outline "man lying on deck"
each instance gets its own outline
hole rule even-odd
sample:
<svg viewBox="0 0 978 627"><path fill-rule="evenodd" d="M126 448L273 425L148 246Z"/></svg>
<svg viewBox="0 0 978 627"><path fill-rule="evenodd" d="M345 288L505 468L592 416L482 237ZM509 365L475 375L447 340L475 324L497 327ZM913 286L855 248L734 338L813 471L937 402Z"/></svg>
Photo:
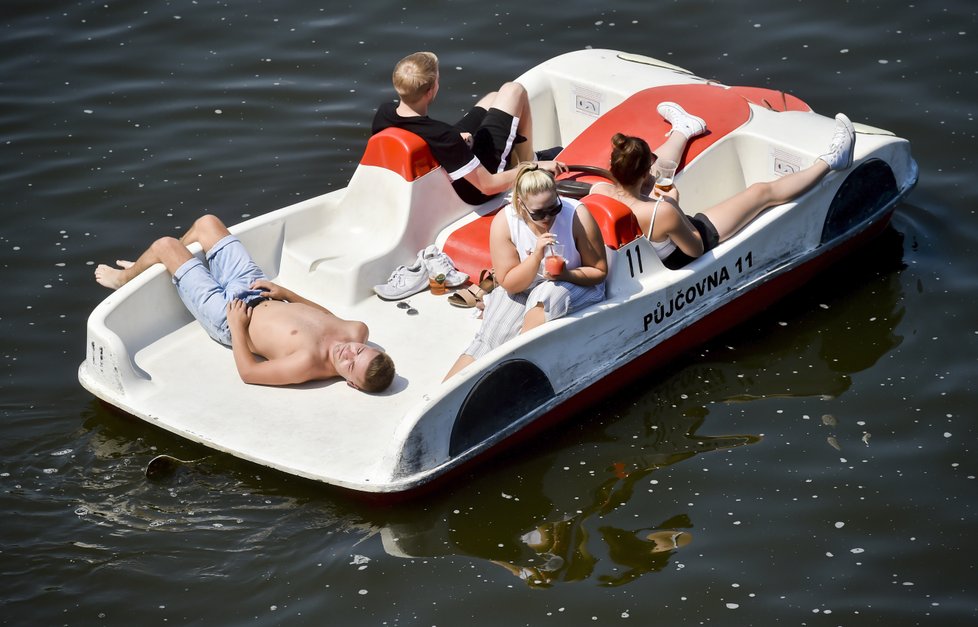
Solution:
<svg viewBox="0 0 978 627"><path fill-rule="evenodd" d="M119 260L117 269L101 263L95 270L96 282L116 290L156 263L162 263L170 274L182 301L212 339L231 347L239 375L246 384L287 385L340 376L353 387L369 392L381 392L391 384L395 373L393 361L386 353L365 344L369 332L366 323L341 319L327 309L268 280L241 243L216 216L206 215L197 220L182 238L164 237L157 240L134 262ZM196 241L202 245L207 264L192 255L187 247Z"/></svg>

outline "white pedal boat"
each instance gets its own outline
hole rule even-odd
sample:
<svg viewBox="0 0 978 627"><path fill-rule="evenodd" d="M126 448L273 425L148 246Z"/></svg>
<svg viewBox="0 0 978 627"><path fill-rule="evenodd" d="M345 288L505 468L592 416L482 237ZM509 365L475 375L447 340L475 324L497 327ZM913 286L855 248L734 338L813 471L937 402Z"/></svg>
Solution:
<svg viewBox="0 0 978 627"><path fill-rule="evenodd" d="M388 392L366 395L336 380L282 388L246 385L239 380L230 350L211 341L186 311L162 266L154 267L109 296L90 314L79 380L92 394L118 409L198 443L283 472L359 492L390 495L414 491L482 456L571 414L762 309L880 231L918 178L908 143L889 132L856 123L855 163L849 170L832 173L798 201L768 210L735 237L678 271L664 268L625 207L604 196L584 199L604 231L610 265L606 301L517 337L443 383L442 378L479 327L471 309L460 309L426 291L408 298L418 316L376 297L370 287L385 281L394 266L411 262L423 247L434 242L473 278L489 265L488 222L505 199L474 207L461 202L422 141L411 134L390 130L372 138L348 186L231 226L270 277L348 319L365 320L371 329L370 339L393 356L399 374ZM799 99L773 90L723 86L665 62L610 50L584 50L557 56L518 78L531 95L535 147L567 146L559 158L568 163L607 167L611 135L617 131L643 136L655 148L669 126L654 111L658 101L673 100L706 120L711 133L692 140L677 179L685 210L693 213L757 182L810 164L825 148L836 124L831 117L814 113Z"/></svg>

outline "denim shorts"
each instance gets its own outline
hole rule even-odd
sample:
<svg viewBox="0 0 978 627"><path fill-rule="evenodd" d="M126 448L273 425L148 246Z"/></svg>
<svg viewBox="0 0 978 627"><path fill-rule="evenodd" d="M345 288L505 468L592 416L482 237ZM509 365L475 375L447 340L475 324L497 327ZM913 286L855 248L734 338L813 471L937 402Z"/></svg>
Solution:
<svg viewBox="0 0 978 627"><path fill-rule="evenodd" d="M217 242L206 254L206 265L197 257L188 260L177 269L172 278L182 301L211 338L227 346L231 346L231 336L227 321L226 306L232 299L238 298L251 305L262 298L250 287L254 281L267 278L235 235L228 235Z"/></svg>

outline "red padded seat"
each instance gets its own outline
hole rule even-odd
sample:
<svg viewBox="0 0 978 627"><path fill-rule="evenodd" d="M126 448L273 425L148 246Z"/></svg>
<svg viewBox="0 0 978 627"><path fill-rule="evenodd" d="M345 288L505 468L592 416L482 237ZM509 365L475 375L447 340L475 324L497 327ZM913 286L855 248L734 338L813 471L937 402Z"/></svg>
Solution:
<svg viewBox="0 0 978 627"><path fill-rule="evenodd" d="M747 101L741 95L719 86L699 84L653 87L637 92L596 120L560 153L558 159L566 164L587 165L609 169L612 146L611 139L618 132L645 139L653 150L664 142L671 125L660 116L655 107L663 101L676 102L688 112L704 119L707 124L708 132L691 140L688 144L679 169L717 141L750 119L750 109Z"/></svg>
<svg viewBox="0 0 978 627"><path fill-rule="evenodd" d="M370 137L360 162L363 165L382 167L399 174L410 183L440 166L432 155L427 144L420 136L402 129L390 127Z"/></svg>
<svg viewBox="0 0 978 627"><path fill-rule="evenodd" d="M469 223L453 232L447 239L442 249L452 260L456 268L469 275L471 281L476 284L482 270L493 268L489 248L489 236L492 219L498 213L498 209Z"/></svg>
<svg viewBox="0 0 978 627"><path fill-rule="evenodd" d="M498 210L457 229L450 235L442 248L451 258L458 269L468 274L473 282L477 280L482 270L493 268L489 248L489 235L491 223ZM600 228L605 244L615 250L641 236L642 232L634 215L626 205L610 197L594 194L581 199L588 209Z"/></svg>

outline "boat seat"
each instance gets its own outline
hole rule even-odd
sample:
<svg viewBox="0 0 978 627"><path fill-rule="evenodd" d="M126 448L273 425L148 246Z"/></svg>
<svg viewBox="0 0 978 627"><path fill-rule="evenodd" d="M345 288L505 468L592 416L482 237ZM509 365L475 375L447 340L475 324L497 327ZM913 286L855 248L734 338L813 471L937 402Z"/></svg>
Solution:
<svg viewBox="0 0 978 627"><path fill-rule="evenodd" d="M405 130L391 127L373 135L368 141L361 161L362 165L381 167L393 171L410 183L439 167L425 141L417 135ZM460 228L450 235L442 248L452 259L458 269L473 278L478 277L482 270L492 267L489 251L489 228L493 217L498 212L498 208ZM641 231L631 211L622 204L604 196L592 196L584 200L602 231L605 243L611 248L616 249L641 235Z"/></svg>
<svg viewBox="0 0 978 627"><path fill-rule="evenodd" d="M446 240L443 249L451 258L458 269L466 273L475 280L483 270L492 268L489 246L489 235L491 223L498 209L469 223L453 232ZM616 250L643 235L634 215L628 207L619 201L604 195L593 194L581 199L594 218L601 231L604 242L609 248Z"/></svg>
<svg viewBox="0 0 978 627"><path fill-rule="evenodd" d="M606 169L610 167L611 139L618 132L643 138L653 150L663 143L672 126L656 112L658 104L665 101L676 102L688 112L705 119L708 132L689 141L679 165L679 170L715 143L751 119L750 103L777 111L796 110L806 111L811 109L800 99L776 90L748 87L730 87L708 84L686 84L654 87L637 92L598 118L561 152L557 158L567 164L595 166ZM590 174L576 174L572 172L558 178L592 183L606 179Z"/></svg>
<svg viewBox="0 0 978 627"><path fill-rule="evenodd" d="M601 117L559 154L558 158L565 163L589 165L607 168L610 160L610 139L617 132L643 137L653 148L661 143L671 126L656 113L649 115L661 101L673 101L706 120L709 132L690 141L679 169L729 132L750 119L748 102L777 111L811 111L810 107L800 99L780 91L764 88L739 86L729 87L696 84L654 87L636 93ZM419 135L391 126L369 138L360 164L381 167L397 173L410 182L439 167L425 141Z"/></svg>
<svg viewBox="0 0 978 627"><path fill-rule="evenodd" d="M489 248L489 234L492 220L499 210L497 209L468 223L451 233L443 245L442 249L452 260L456 268L469 275L471 282L476 283L482 271L493 268Z"/></svg>
<svg viewBox="0 0 978 627"><path fill-rule="evenodd" d="M609 168L612 135L619 132L644 138L654 149L663 142L671 127L656 111L657 104L664 101L675 102L707 122L708 132L690 141L680 163L680 170L697 156L735 129L749 121L751 115L749 103L775 110L811 110L803 101L779 91L752 87L730 87L708 84L684 84L649 88L636 93L597 119L565 148L557 158L565 163ZM406 130L390 127L370 137L360 164L381 167L396 173L409 183L440 167L426 143L420 136ZM458 269L474 278L492 266L489 250L489 228L498 207L461 227L449 235L443 247ZM605 242L613 251L643 235L634 216L624 205L605 196L591 195L583 199L600 227ZM559 176L592 183L602 179L595 175L572 174Z"/></svg>
<svg viewBox="0 0 978 627"><path fill-rule="evenodd" d="M360 162L363 165L382 167L398 174L410 183L440 166L434 158L427 143L419 136L409 131L393 127L390 127L379 132L370 137Z"/></svg>

